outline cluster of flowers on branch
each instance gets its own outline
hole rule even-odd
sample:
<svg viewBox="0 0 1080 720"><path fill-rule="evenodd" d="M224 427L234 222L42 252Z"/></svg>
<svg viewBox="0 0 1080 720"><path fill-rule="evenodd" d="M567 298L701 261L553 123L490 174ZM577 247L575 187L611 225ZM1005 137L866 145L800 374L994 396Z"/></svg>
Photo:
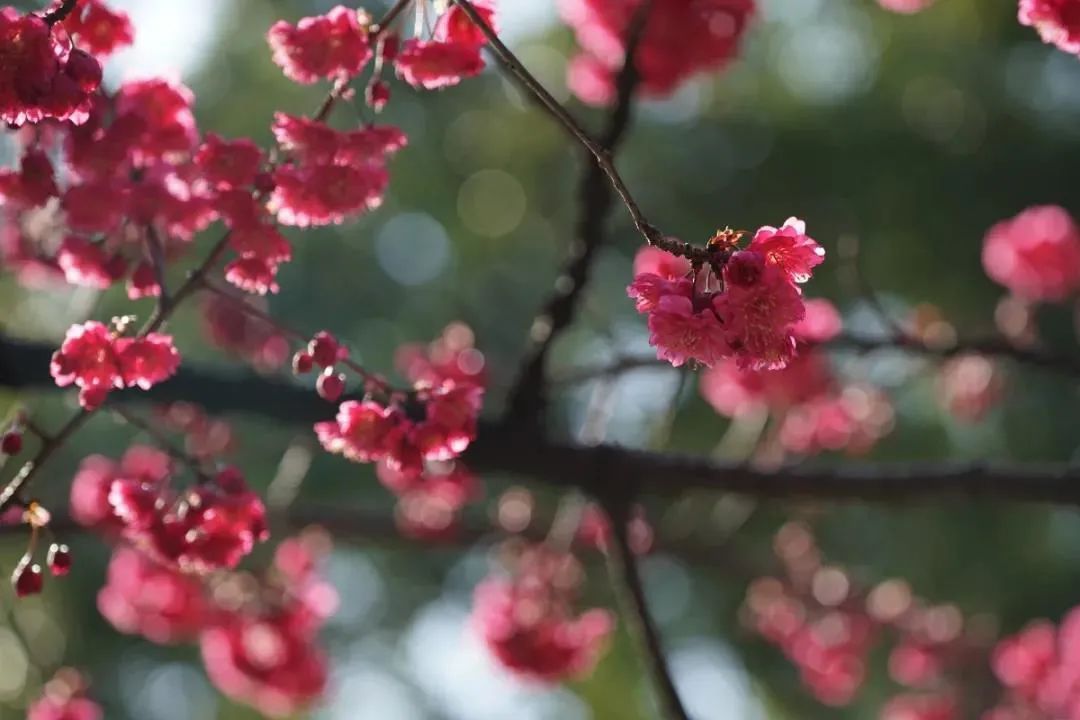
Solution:
<svg viewBox="0 0 1080 720"><path fill-rule="evenodd" d="M794 358L796 349L796 326L805 316L805 303L799 285L809 279L813 269L824 260L824 249L805 233L805 223L792 217L780 228L760 227L745 250L737 248L742 233L729 230L719 231L707 244L714 258L708 266L664 253L648 246L640 251L635 261L635 279L627 290L639 313L647 314L651 344L657 348L658 357L677 367L691 361L710 368L728 358L734 358L741 369L781 370Z"/></svg>
<svg viewBox="0 0 1080 720"><path fill-rule="evenodd" d="M590 673L598 660L614 627L614 618L608 610L592 609L577 615L573 610L574 601L584 577L582 566L572 555L556 551L544 544L510 548L507 553L508 577L496 576L487 579L476 587L471 621L484 644L501 665L517 676L541 682L557 682L581 677Z"/></svg>
<svg viewBox="0 0 1080 720"><path fill-rule="evenodd" d="M778 577L765 577L754 581L748 589L743 611L747 625L777 647L797 666L804 685L820 702L833 706L846 706L854 700L867 675L871 652L879 643L892 639L888 665L890 677L905 689L882 708L881 720L958 720L962 716L960 684L966 670L983 657L992 639L979 617L965 618L956 605L932 605L914 596L908 584L892 578L867 589L860 588L844 568L826 563L808 526L790 522L777 533L774 546L784 572Z"/></svg>
<svg viewBox="0 0 1080 720"><path fill-rule="evenodd" d="M408 390L394 390L378 378L368 378L366 396L359 400L346 400L340 404L334 420L315 424L315 431L324 449L357 462L376 463L379 480L399 497L398 524L411 535L440 536L453 530L458 510L479 494L479 482L459 458L474 438L486 383L484 355L475 348L472 330L458 322L447 327L440 337L427 346L407 345L399 348L397 362L401 374L412 384ZM314 345L294 358L294 367L305 368L308 356L319 365Z"/></svg>
<svg viewBox="0 0 1080 720"><path fill-rule="evenodd" d="M785 451L802 455L826 451L866 452L892 428L894 411L884 393L865 383L843 383L838 377L822 344L834 339L841 332L842 320L835 307L827 299L806 300L804 318L793 326L797 352L784 368L777 370L756 370L740 368L737 359L724 359L702 373L699 386L702 396L722 415L735 419L750 418L765 412L771 413L777 421L776 439Z"/></svg>

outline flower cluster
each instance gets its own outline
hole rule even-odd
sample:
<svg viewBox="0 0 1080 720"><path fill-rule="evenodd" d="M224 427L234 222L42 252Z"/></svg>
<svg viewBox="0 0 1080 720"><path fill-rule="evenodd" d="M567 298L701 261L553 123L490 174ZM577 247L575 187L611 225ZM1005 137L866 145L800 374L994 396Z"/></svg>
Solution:
<svg viewBox="0 0 1080 720"><path fill-rule="evenodd" d="M270 573L255 583L258 593L252 594L250 579L238 576L224 581L214 588L214 597L220 610L201 634L199 643L204 664L211 681L231 699L250 705L269 717L288 717L309 706L322 696L328 684L328 662L315 637L325 621L335 612L338 602L337 593L319 575L322 558L329 552L329 540L316 531L282 541L277 549Z"/></svg>
<svg viewBox="0 0 1080 720"><path fill-rule="evenodd" d="M667 96L682 83L696 74L721 69L736 55L741 38L756 8L754 0L654 0L648 10L649 14L635 57L635 66L644 92L654 96ZM584 52L571 61L569 69L569 86L579 98L593 104L607 104L613 100L615 93L615 77L623 63L632 22L642 0L561 0L560 7L563 17L572 28Z"/></svg>
<svg viewBox="0 0 1080 720"><path fill-rule="evenodd" d="M142 446L132 446L118 464L97 454L86 458L72 482L70 505L73 519L85 526L117 532L160 563L176 567L183 571L198 573L235 566L255 545L268 537L264 506L258 495L249 489L240 471L228 466L211 477L201 477L199 483L181 492L171 488L172 461L164 452Z"/></svg>
<svg viewBox="0 0 1080 720"><path fill-rule="evenodd" d="M52 357L50 371L57 385L63 388L73 384L80 388L79 401L82 408L91 409L98 407L113 388L138 387L145 390L172 376L178 367L180 358L170 336L154 332L135 338L124 337L100 322L90 321L70 327L61 346Z"/></svg>
<svg viewBox="0 0 1080 720"><path fill-rule="evenodd" d="M469 341L464 345L462 331L452 328L432 346L431 354L427 356L410 347L400 355L403 372L413 385L407 393L391 392L375 386L365 399L341 402L335 420L315 424L315 431L325 450L358 462L382 462L388 472L400 474L409 481L427 473L429 464L455 461L475 437L477 420L483 399L483 357L471 345L471 333L464 329ZM407 480L394 480L389 485L404 488ZM435 475L447 475L446 470L436 470ZM376 400L375 394L384 395L385 401Z"/></svg>
<svg viewBox="0 0 1080 720"><path fill-rule="evenodd" d="M484 67L481 50L486 41L484 35L459 6L453 3L437 20L432 38L428 40L413 38L406 41L394 61L397 74L412 86L430 90L455 85L462 79L480 74ZM489 26L494 26L494 0L480 0L472 3L477 12Z"/></svg>
<svg viewBox="0 0 1080 720"><path fill-rule="evenodd" d="M1058 206L1046 205L1030 207L1015 217L996 224L986 234L983 245L982 262L988 276L1021 298L1030 301L1063 301L1080 288L1080 229L1066 210Z"/></svg>
<svg viewBox="0 0 1080 720"><path fill-rule="evenodd" d="M880 716L884 720L958 720L962 715L954 699L953 677L976 647L973 637L965 634L963 614L953 605L929 605L914 596L905 582L887 579L865 592L856 586L846 569L826 564L811 532L804 524L788 523L776 534L775 547L785 575L758 579L748 588L743 617L764 639L779 647L798 668L804 684L821 703L843 707L853 701L864 680L870 655L876 643L888 634L895 640L889 655L889 672L893 680L907 690L887 703Z"/></svg>
<svg viewBox="0 0 1080 720"><path fill-rule="evenodd" d="M376 474L380 482L398 498L395 520L401 532L407 536L429 540L437 540L453 537L457 530L459 513L465 505L481 496L482 492L480 480L460 461L426 463L423 471L418 474L396 469L383 460L376 467Z"/></svg>
<svg viewBox="0 0 1080 720"><path fill-rule="evenodd" d="M777 369L785 367L795 355L796 342L795 327L805 316L805 304L798 285L808 280L814 267L823 261L824 251L806 232L803 222L791 217L781 228L761 227L745 250L735 250L739 234L722 230L709 244L724 260L709 268L695 267L685 260L661 257L655 248L644 248L635 260L635 279L628 289L639 313L647 313L651 344L657 348L658 357L677 367L690 360L710 368L727 358L734 358L741 369Z"/></svg>
<svg viewBox="0 0 1080 720"><path fill-rule="evenodd" d="M1035 28L1044 42L1055 45L1064 52L1080 56L1080 4L1075 0L1019 0L1018 20L1021 24Z"/></svg>
<svg viewBox="0 0 1080 720"><path fill-rule="evenodd" d="M27 710L27 720L101 720L104 716L102 708L85 694L88 688L86 680L76 671L68 668L62 668L45 684L43 696L31 704Z"/></svg>
<svg viewBox="0 0 1080 720"><path fill-rule="evenodd" d="M437 18L430 38L417 36L401 42L397 35L385 33L385 28L373 28L370 16L365 12L337 6L324 15L304 18L295 24L279 20L268 32L268 41L273 51L273 59L290 79L306 85L325 78L343 82L357 75L374 56L376 67L368 87L367 102L379 111L388 99L388 86L377 78L384 65L392 64L398 76L414 87L431 90L458 84L462 79L478 75L485 66L480 51L486 41L481 31L457 5L450 4ZM490 26L494 21L494 6L489 0L478 0L472 4Z"/></svg>
<svg viewBox="0 0 1080 720"><path fill-rule="evenodd" d="M281 223L303 227L340 223L349 217L380 205L389 180L385 162L388 156L406 145L406 137L399 129L387 126L374 126L347 132L339 132L320 122L278 112L272 128L279 145L292 161L278 166L273 175L274 189L268 204Z"/></svg>
<svg viewBox="0 0 1080 720"><path fill-rule="evenodd" d="M205 572L222 568L232 568L259 543L269 536L263 503L259 496L249 489L241 473L236 468L228 467L179 494L170 487L167 475L155 478L118 477L111 482L108 499L114 513L121 521L124 537L158 561L175 566L186 572Z"/></svg>
<svg viewBox="0 0 1080 720"><path fill-rule="evenodd" d="M329 675L326 660L314 635L337 607L337 592L320 577L319 569L330 543L320 531L309 531L284 541L277 548L271 569L260 577L238 572L201 576L186 575L129 548L117 547L110 563L106 586L100 591L97 604L103 616L120 632L139 635L158 644L198 641L209 678L223 693L272 717L287 717L316 701L324 693Z"/></svg>
<svg viewBox="0 0 1080 720"><path fill-rule="evenodd" d="M207 621L208 611L202 583L198 579L161 564L139 551L122 546L115 549L109 564L105 584L98 593L97 606L100 614L122 633L139 635L157 644L170 644L189 641L196 637Z"/></svg>
<svg viewBox="0 0 1080 720"><path fill-rule="evenodd" d="M993 672L1008 692L1001 704L984 715L982 720L1042 720L1075 718L1080 707L1080 610L1074 609L1067 614L1058 628L1048 621L1035 621L1015 635L1004 638L995 648L992 658Z"/></svg>
<svg viewBox="0 0 1080 720"><path fill-rule="evenodd" d="M777 440L786 452L802 454L841 450L856 453L868 451L876 441L891 429L893 414L889 402L881 392L871 387L859 384L843 385L837 378L827 355L819 346L837 335L841 328L840 315L829 301L819 299L806 300L804 318L793 327L797 353L784 368L777 370L743 370L733 358L725 359L702 373L699 386L702 396L722 415L733 418L753 417L765 412L772 413L779 421Z"/></svg>
<svg viewBox="0 0 1080 720"><path fill-rule="evenodd" d="M475 591L471 623L494 658L506 669L517 676L540 682L554 682L583 677L592 671L614 627L614 619L608 610L593 609L576 616L573 610L573 600L582 579L582 568L572 556L557 553L543 546L533 546L523 550L517 559L511 577L491 577L479 584Z"/></svg>
<svg viewBox="0 0 1080 720"><path fill-rule="evenodd" d="M11 7L0 7L0 122L17 126L27 122L36 123L46 119L69 120L75 123L84 122L88 116L92 94L98 89L102 75L101 67L96 59L85 51L72 47L60 31L38 15L23 14Z"/></svg>

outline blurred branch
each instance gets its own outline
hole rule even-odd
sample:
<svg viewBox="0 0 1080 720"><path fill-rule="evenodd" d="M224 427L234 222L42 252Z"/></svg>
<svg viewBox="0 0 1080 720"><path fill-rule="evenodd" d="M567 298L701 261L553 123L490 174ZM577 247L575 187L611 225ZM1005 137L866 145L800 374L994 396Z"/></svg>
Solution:
<svg viewBox="0 0 1080 720"><path fill-rule="evenodd" d="M605 241L605 225L612 207L614 196L603 169L591 156L587 156L578 190L579 216L576 237L571 248L571 253L556 281L554 291L530 326L529 337L530 341L516 381L508 396L507 417L523 421L527 419L539 426L547 403L545 382L548 353L558 336L572 323L589 280L593 263ZM631 21L627 37L624 64L616 79L616 99L599 145L613 158L631 122L633 96L639 80L634 61L636 51L642 37L652 0L647 0L639 5Z"/></svg>
<svg viewBox="0 0 1080 720"><path fill-rule="evenodd" d="M151 224L145 228L145 240L149 257L159 292L157 301L159 312L164 311L171 304L171 300L166 283L164 248L160 237L155 227Z"/></svg>
<svg viewBox="0 0 1080 720"><path fill-rule="evenodd" d="M972 354L1010 360L1020 364L1075 378L1080 378L1080 355L1066 354L1037 349L1027 349L1016 346L1001 338L968 339L945 346L930 345L911 336L878 337L844 334L822 345L830 348L851 350L862 353L890 350L925 356L930 359L945 360L959 355ZM573 368L554 373L552 383L572 385L643 369L671 368L670 364L651 355L620 356L606 365L587 368Z"/></svg>
<svg viewBox="0 0 1080 720"><path fill-rule="evenodd" d="M658 630L649 611L636 558L629 540L628 528L630 520L631 499L618 492L603 502L611 518L611 535L613 540L608 550L608 565L613 587L625 622L633 638L639 647L639 653L645 663L657 693L662 716L672 720L689 720L689 716L683 706L676 689L665 657Z"/></svg>
<svg viewBox="0 0 1080 720"><path fill-rule="evenodd" d="M590 446L554 442L535 432L522 432L506 423L481 422L477 438L463 458L477 472L497 472L529 478L557 487L576 487L596 495L601 482L617 482L624 492L673 497L689 491L713 490L763 498L808 498L888 503L943 496L998 499L1080 506L1080 466L1065 464L997 464L978 462L866 463L845 461L837 467L803 466L761 470L739 462L719 461L706 457L645 451L605 444ZM189 400L211 413L236 413L257 416L280 425L301 426L332 418L337 406L319 399L312 390L250 373L223 373L185 363L175 377L147 391L131 390L110 392L109 403L164 403ZM0 336L0 386L58 391L47 369L52 346ZM598 479L597 468L603 468L605 476Z"/></svg>

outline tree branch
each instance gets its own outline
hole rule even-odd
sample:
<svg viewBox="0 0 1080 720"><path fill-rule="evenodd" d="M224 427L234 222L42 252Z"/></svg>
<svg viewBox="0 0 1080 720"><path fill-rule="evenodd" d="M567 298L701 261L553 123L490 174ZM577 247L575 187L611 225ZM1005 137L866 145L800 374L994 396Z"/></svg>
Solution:
<svg viewBox="0 0 1080 720"><path fill-rule="evenodd" d="M590 278L593 263L605 241L605 226L614 198L603 169L589 154L587 158L578 193L580 214L576 239L571 249L571 255L556 281L554 291L530 326L530 346L526 351L518 377L508 396L507 417L521 420L530 419L539 426L546 406L545 381L548 354L555 340L572 322ZM616 99L600 144L613 158L631 122L633 95L639 79L634 62L635 53L642 37L652 0L644 0L635 11L628 31L624 63L616 82Z"/></svg>
<svg viewBox="0 0 1080 720"><path fill-rule="evenodd" d="M674 255L684 257L699 264L710 264L714 258L713 252L706 248L697 247L665 235L646 218L614 164L610 154L601 143L593 139L568 112L521 63L476 10L469 0L451 0L458 5L483 33L500 63L519 86L559 123L562 128L592 155L628 211L636 228L648 243Z"/></svg>
<svg viewBox="0 0 1080 720"><path fill-rule="evenodd" d="M0 513L19 500L22 491L28 487L40 470L58 449L87 422L96 410L81 409L64 424L59 431L43 439L42 444L33 458L24 464L18 473L0 492ZM184 299L197 289L208 272L215 266L227 247L230 233L224 233L200 264L193 270L167 306L160 302L137 336L144 337L160 328ZM47 349L34 368L46 376L50 364L51 350ZM0 379L6 379L10 371L7 367L7 361L0 352Z"/></svg>
<svg viewBox="0 0 1080 720"><path fill-rule="evenodd" d="M596 494L598 467L625 491L670 497L691 491L731 492L759 498L838 500L889 503L939 497L981 498L1080 506L1080 466L1067 464L995 464L979 462L856 463L845 461L837 468L809 464L763 471L743 463L722 462L701 456L659 453L607 445L586 446L553 442L541 434L520 431L505 423L481 422L477 438L463 458L477 472L495 472L529 478L559 488L575 487ZM264 378L250 372L236 373L214 372L186 362L173 378L147 391L127 390L110 393L108 402L134 403L188 401L199 404L209 413L254 415L282 425L303 426L331 418L337 407L318 398L313 391L294 384ZM0 336L0 386L57 390L47 368L52 346Z"/></svg>
<svg viewBox="0 0 1080 720"><path fill-rule="evenodd" d="M1043 350L1017 347L1000 338L990 338L962 340L947 346L932 346L910 336L896 336L886 338L844 334L821 346L829 348L850 350L865 354L878 351L889 350L918 355L937 360L946 360L960 355L973 354L1010 360L1019 364L1074 378L1080 378L1080 356ZM617 358L607 365L592 367L568 369L554 374L553 382L557 384L572 385L603 378L608 378L641 369L671 368L670 364L651 355L628 355Z"/></svg>
<svg viewBox="0 0 1080 720"><path fill-rule="evenodd" d="M603 501L611 519L611 531L612 541L607 551L609 573L612 578L612 585L625 622L631 635L639 647L639 655L643 658L657 694L662 715L670 720L690 720L677 692L665 656L658 631L649 611L637 562L628 538L629 510L631 504L624 494L619 494Z"/></svg>

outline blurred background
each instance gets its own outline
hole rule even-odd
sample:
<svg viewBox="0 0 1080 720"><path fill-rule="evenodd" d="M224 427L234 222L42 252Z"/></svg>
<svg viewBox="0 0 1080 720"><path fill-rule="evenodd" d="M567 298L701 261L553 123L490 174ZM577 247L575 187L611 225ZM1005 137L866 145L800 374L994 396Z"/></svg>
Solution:
<svg viewBox="0 0 1080 720"><path fill-rule="evenodd" d="M899 318L923 301L935 304L966 335L990 334L1000 290L984 276L979 257L985 229L1032 204L1057 203L1080 215L1074 172L1080 152L1080 64L1017 25L1015 3L946 0L913 17L886 13L872 0L763 0L741 57L723 74L689 83L667 102L642 102L619 163L649 218L669 233L700 243L723 225L751 229L798 215L830 254L806 292L835 301L851 329L880 333L879 321L842 276L838 248L857 242L866 279ZM398 344L432 339L452 320L472 326L492 376L486 412L496 414L515 372L532 316L550 290L572 235L580 152L491 68L482 78L443 92L419 94L400 84L382 121L402 126L411 142L391 164L392 185L384 206L350 225L291 235L295 253L269 306L289 325L306 330L331 329L371 368L390 368ZM772 535L790 517L811 521L827 554L866 585L899 575L926 599L993 616L1007 632L1035 617L1057 618L1080 599L1080 520L1073 511L952 500L903 506L758 503L706 493L668 506L645 504L661 549L643 561L645 580L685 700L697 720L870 718L896 687L887 678L884 652L874 653L868 682L849 709L827 708L812 699L780 652L740 626L738 611L754 568L769 569ZM311 717L329 720L629 720L652 717L649 687L622 631L590 679L553 689L525 685L503 674L466 630L471 590L488 571L491 545L435 548L391 537L359 540L340 537L328 572L343 601L325 634L334 665L332 691ZM206 682L195 647L165 648L117 633L94 608L110 550L95 537L69 538L78 561L69 580L49 582L43 596L15 603L6 583L0 589L0 719L23 717L25 703L61 663L85 669L110 720L246 719L259 716L224 699ZM271 61L263 36L272 21L325 12L333 3L292 0L192 0L182 3L114 1L136 21L136 45L110 62L108 79L171 73L194 89L200 128L269 144L273 111L303 113L315 107L326 88L291 84ZM866 377L890 391L896 427L869 455L880 460L994 459L1066 461L1075 457L1080 411L1073 382L1009 365L1005 401L977 425L958 424L937 406L933 373L919 359L880 353L837 358L848 376ZM631 446L656 446L673 395L677 412L667 446L698 452L740 456L740 437L670 367L625 375L616 382L609 438ZM648 352L645 326L624 294L640 240L619 207L578 321L556 346L554 368L595 365L620 353ZM539 78L592 128L605 116L568 98L564 71L574 43L549 0L501 0L499 17L508 42ZM99 319L131 310L120 287L101 299L86 290L27 293L6 276L0 283L0 321L11 334L54 342L97 301ZM392 514L393 501L368 469L316 452L300 497ZM266 488L289 444L309 438L310 430L235 416L236 459L256 487ZM82 431L42 476L40 495L60 507L79 459L94 451L118 458L133 435L103 417ZM205 343L194 306L171 323L185 359L209 364L234 362ZM553 433L568 438L579 429L592 388L587 384L557 392ZM24 402L50 426L70 412L75 395L3 393L0 410ZM1038 317L1047 344L1067 350L1076 344L1071 308L1049 308ZM603 567L590 559L586 604L611 605ZM487 500L469 509L469 518L482 523L510 480L486 476ZM13 568L26 538L0 539L0 567ZM740 570L707 548L734 535ZM703 548L691 557L663 552L666 537ZM550 511L557 499L537 488L537 503ZM335 121L354 124L354 111L345 106ZM846 457L825 455L807 462L841 464Z"/></svg>

